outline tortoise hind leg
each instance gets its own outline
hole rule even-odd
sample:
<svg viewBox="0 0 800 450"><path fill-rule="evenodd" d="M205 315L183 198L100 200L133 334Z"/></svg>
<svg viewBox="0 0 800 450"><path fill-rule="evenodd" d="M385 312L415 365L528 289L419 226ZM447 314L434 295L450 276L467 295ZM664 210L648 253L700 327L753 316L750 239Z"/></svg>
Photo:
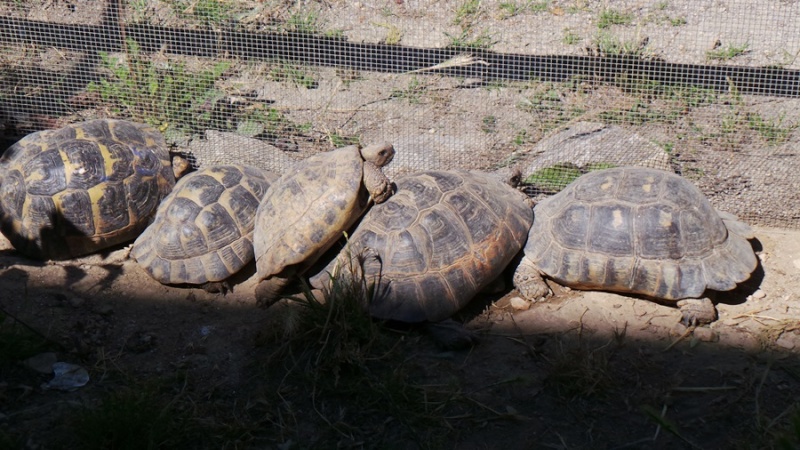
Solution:
<svg viewBox="0 0 800 450"><path fill-rule="evenodd" d="M681 322L687 327L711 323L717 319L717 311L712 301L708 297L696 299L686 299L678 301L677 304L682 314L682 318Z"/></svg>
<svg viewBox="0 0 800 450"><path fill-rule="evenodd" d="M255 293L257 304L262 307L266 308L278 301L281 297L280 295L283 290L289 283L289 277L273 276L263 280L256 286Z"/></svg>

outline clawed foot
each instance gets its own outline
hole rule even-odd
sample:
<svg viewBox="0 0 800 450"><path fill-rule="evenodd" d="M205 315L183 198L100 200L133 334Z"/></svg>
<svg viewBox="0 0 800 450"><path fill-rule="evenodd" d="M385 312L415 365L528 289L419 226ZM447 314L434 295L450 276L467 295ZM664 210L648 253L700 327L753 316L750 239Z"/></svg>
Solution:
<svg viewBox="0 0 800 450"><path fill-rule="evenodd" d="M688 327L696 326L711 323L717 319L717 311L712 301L706 297L699 299L686 299L678 301L677 304L682 313L682 318L681 323Z"/></svg>

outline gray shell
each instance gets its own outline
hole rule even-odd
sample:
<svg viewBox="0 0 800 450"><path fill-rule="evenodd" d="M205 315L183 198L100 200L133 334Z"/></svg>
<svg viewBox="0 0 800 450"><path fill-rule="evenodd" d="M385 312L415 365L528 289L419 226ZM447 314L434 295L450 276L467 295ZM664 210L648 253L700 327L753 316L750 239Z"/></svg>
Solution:
<svg viewBox="0 0 800 450"><path fill-rule="evenodd" d="M547 276L569 287L641 294L666 300L701 297L706 289L722 291L733 289L737 283L746 280L755 268L757 261L748 239L752 237L751 229L728 214L716 211L704 195L691 183L678 175L654 169L627 167L591 172L581 177L557 194L537 204L534 210L535 219L525 249L525 256Z"/></svg>
<svg viewBox="0 0 800 450"><path fill-rule="evenodd" d="M371 207L348 240L349 246L321 272L312 278L312 286L321 287L330 279L330 274L347 267L348 256L355 256L363 249L376 258L367 258L364 268L367 279L373 281L381 275L380 288L370 306L370 312L374 317L409 322L438 321L449 317L463 307L482 289L497 278L524 245L532 219L532 211L523 194L487 174L457 170L423 172L396 178L396 193L387 202Z"/></svg>
<svg viewBox="0 0 800 450"><path fill-rule="evenodd" d="M160 133L150 126L121 120L94 120L69 125L59 129L41 131L28 135L9 148L0 159L0 224L2 231L17 251L31 257L47 259L64 259L93 252L134 239L148 225L161 201L173 188L175 181L166 144Z"/></svg>
<svg viewBox="0 0 800 450"><path fill-rule="evenodd" d="M134 243L131 255L154 279L166 284L201 284L224 280L254 259L252 240L256 209L272 183L278 178L275 174L248 166L223 165L208 167L188 175L179 180L173 191L162 203L153 222Z"/></svg>

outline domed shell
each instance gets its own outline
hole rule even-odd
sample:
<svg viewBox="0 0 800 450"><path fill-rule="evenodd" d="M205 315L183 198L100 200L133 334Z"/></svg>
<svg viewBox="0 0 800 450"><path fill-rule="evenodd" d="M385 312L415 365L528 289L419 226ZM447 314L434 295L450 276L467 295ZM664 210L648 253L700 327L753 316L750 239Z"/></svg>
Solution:
<svg viewBox="0 0 800 450"><path fill-rule="evenodd" d="M263 279L281 272L289 266L313 263L314 256L319 256L333 244L352 223L360 217L368 206L369 195L362 182L363 160L357 146L350 146L312 156L299 163L278 180L263 200L257 211L254 240L258 277Z"/></svg>
<svg viewBox="0 0 800 450"><path fill-rule="evenodd" d="M498 277L524 245L533 218L532 211L523 194L488 174L458 170L423 172L396 178L396 193L387 201L370 209L348 239L349 245L322 271L312 278L312 286L321 287L335 274L349 267L348 257L356 258L360 252L365 251L364 273L370 282L380 280L379 289L370 305L370 312L374 317L407 322L438 321L449 317L463 307L480 291Z"/></svg>
<svg viewBox="0 0 800 450"><path fill-rule="evenodd" d="M48 259L63 259L90 253L133 239L147 226L161 200L169 193L175 182L165 141L158 131L149 126L125 121L103 119L74 124L55 130L45 130L28 135L9 148L0 159L0 229L18 251L30 257Z"/></svg>
<svg viewBox="0 0 800 450"><path fill-rule="evenodd" d="M680 176L660 170L635 167L624 167L591 172L582 176L559 193L537 204L534 210L535 218L525 250L525 257L552 279L569 287L642 294L666 300L675 300L700 297L706 289L723 291L733 289L737 283L746 280L755 268L757 261L751 246L746 239L753 237L750 229L730 215L716 211L698 188Z"/></svg>
<svg viewBox="0 0 800 450"><path fill-rule="evenodd" d="M252 240L256 210L261 200L278 176L272 173L248 166L228 165L206 167L183 177L159 207L153 222L134 243L131 255L155 280L167 284L202 284L224 280L252 261L254 256Z"/></svg>

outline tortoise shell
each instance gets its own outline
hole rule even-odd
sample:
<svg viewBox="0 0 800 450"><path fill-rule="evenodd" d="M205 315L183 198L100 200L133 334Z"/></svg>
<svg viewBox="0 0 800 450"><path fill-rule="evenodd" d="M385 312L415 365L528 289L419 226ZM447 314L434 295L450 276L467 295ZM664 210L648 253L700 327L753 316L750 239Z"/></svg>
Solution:
<svg viewBox="0 0 800 450"><path fill-rule="evenodd" d="M252 167L235 165L221 165L209 167L193 172L179 180L174 189L164 200L158 209L154 220L136 240L130 255L157 281L167 284L201 284L223 281L252 261L254 256L252 240L256 211L261 200L278 175Z"/></svg>
<svg viewBox="0 0 800 450"><path fill-rule="evenodd" d="M384 203L371 207L349 238L347 247L323 270L311 279L312 285L319 288L343 270L358 269L357 255L365 251L369 257L364 260L363 273L370 282L381 281L369 306L371 315L378 318L408 322L438 321L449 317L463 307L488 284L495 280L524 246L533 217L532 210L523 194L489 174L459 170L422 172L397 178L395 194Z"/></svg>
<svg viewBox="0 0 800 450"><path fill-rule="evenodd" d="M664 300L676 300L701 297L706 289L721 291L733 289L737 283L746 280L756 267L757 261L752 248L746 239L753 237L750 228L731 215L716 211L700 190L687 180L673 173L641 167L626 167L601 170L583 175L559 193L537 204L534 210L535 219L525 249L525 259L545 275L568 287L640 294Z"/></svg>
<svg viewBox="0 0 800 450"><path fill-rule="evenodd" d="M342 233L349 228L367 209L371 195L365 186L363 178L365 162L360 148L356 146L349 146L328 152L316 154L297 164L274 184L259 206L256 218L254 241L258 278L263 280L293 266L298 273L312 264L341 237ZM388 144L382 144L388 154L388 163L395 150Z"/></svg>
<svg viewBox="0 0 800 450"><path fill-rule="evenodd" d="M30 257L49 259L64 259L97 251L133 239L147 226L161 200L169 193L175 182L165 141L158 131L149 126L120 120L93 120L66 126L60 129L40 131L26 136L8 149L0 160L0 229L18 251Z"/></svg>

